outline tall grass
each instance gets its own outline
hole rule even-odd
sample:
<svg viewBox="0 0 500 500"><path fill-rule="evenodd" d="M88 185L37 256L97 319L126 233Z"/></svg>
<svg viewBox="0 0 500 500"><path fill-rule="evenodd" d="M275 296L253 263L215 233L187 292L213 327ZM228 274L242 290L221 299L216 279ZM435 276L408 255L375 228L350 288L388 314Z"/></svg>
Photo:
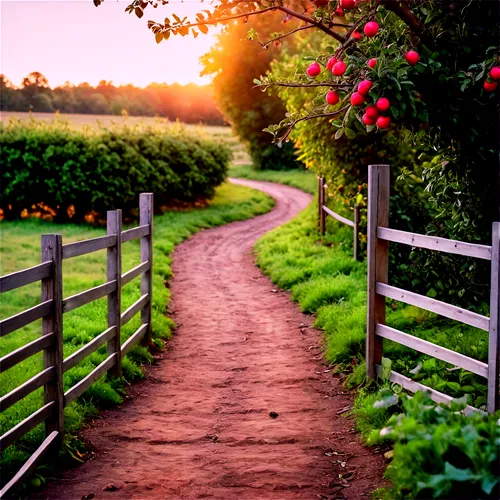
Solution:
<svg viewBox="0 0 500 500"><path fill-rule="evenodd" d="M176 245L197 231L264 213L272 208L274 201L262 193L245 187L223 184L217 191L215 197L208 207L186 211L172 211L155 217L153 245L153 287L152 320L154 342L159 348L171 335L173 324L165 314L170 294L164 283L172 276L170 254ZM64 243L105 235L104 229L72 225L57 225L37 220L25 220L18 222L1 222L0 258L2 275L37 264L40 260L40 235L44 233L62 233ZM106 299L104 298L64 315L64 357L68 356L106 329ZM63 261L63 293L66 297L102 283L106 281L106 257L105 250ZM118 381L103 378L95 384L80 398L65 409L66 430L71 433L79 427L86 416L95 412L95 407L104 407L120 403L124 394L123 385ZM40 283L2 294L0 317L5 318L40 303ZM30 378L42 369L42 356L38 354L0 374L0 397ZM43 437L43 428L39 425L16 444L6 449L1 460L3 474L26 459ZM0 414L0 435L43 405L41 388ZM40 335L41 325L37 322L0 339L0 357L33 340ZM123 375L126 383L141 378L143 374L140 364L151 362L152 357L143 347L137 346L123 359ZM105 345L64 375L64 386L66 390L91 372L105 357ZM140 263L140 244L136 241L123 244L123 272ZM122 293L123 310L140 297L139 278L124 286ZM122 343L140 326L137 317L122 329Z"/></svg>

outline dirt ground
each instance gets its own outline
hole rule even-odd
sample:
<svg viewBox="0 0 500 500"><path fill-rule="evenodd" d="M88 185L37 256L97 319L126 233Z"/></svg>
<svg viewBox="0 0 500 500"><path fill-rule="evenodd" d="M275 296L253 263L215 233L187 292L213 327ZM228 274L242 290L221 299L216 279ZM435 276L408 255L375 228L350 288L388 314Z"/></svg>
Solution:
<svg viewBox="0 0 500 500"><path fill-rule="evenodd" d="M259 188L277 199L276 208L266 215L200 232L177 248L174 255L174 278L171 283L173 316L178 326L173 339L156 364L148 368L146 380L130 387L128 399L118 408L104 413L82 432L94 453L84 465L64 472L57 481L51 481L38 498L63 499L95 498L136 499L182 498L247 499L358 499L366 497L382 483L383 457L363 448L345 411L353 401L322 361L321 333L311 327L314 318L302 314L287 293L277 290L255 265L252 250L255 241L266 232L292 218L310 203L312 197L296 189L271 183L238 180L233 182Z"/></svg>

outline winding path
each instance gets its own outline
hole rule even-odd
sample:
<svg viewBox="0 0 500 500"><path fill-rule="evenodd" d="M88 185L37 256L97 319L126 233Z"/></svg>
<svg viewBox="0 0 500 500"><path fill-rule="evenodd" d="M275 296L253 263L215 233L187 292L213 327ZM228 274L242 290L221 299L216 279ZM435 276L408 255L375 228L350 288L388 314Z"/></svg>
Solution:
<svg viewBox="0 0 500 500"><path fill-rule="evenodd" d="M353 421L339 416L351 402L350 396L343 393L341 386L321 362L321 334L311 327L312 318L300 313L286 292L277 291L253 263L252 246L262 234L292 218L311 202L310 196L294 188L271 183L241 180L232 181L267 192L277 200L275 208L267 215L200 232L176 248L174 256L174 278L171 283L173 316L178 326L177 332L160 362L148 369L146 380L131 387L127 401L118 409L107 412L83 433L96 454L82 466L66 473L39 495L43 498L72 499L82 498L149 499L167 498L266 499L364 498L381 482L383 459L362 447L353 429Z"/></svg>

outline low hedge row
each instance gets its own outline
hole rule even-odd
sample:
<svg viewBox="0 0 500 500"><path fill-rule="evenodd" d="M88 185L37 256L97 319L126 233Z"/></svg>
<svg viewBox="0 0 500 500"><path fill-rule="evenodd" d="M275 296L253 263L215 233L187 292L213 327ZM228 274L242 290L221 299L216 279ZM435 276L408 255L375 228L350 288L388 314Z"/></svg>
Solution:
<svg viewBox="0 0 500 500"><path fill-rule="evenodd" d="M73 130L64 125L49 125L33 121L27 124L13 123L0 127L2 167L0 177L2 188L0 207L7 219L19 218L21 213L45 211L55 214L55 220L64 221L70 218L76 222L83 220L88 213L103 213L107 210L120 207L126 211L137 207L137 198L139 192L154 192L156 208L177 203L192 203L209 199L214 195L215 189L226 177L231 154L227 146L208 137L190 132L180 126L166 128L152 127L116 127L93 130Z"/></svg>

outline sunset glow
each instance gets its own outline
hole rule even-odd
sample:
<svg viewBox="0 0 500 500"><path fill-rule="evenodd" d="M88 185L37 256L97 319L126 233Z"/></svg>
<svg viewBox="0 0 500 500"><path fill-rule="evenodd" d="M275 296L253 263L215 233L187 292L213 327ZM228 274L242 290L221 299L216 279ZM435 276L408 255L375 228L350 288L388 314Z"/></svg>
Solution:
<svg viewBox="0 0 500 500"><path fill-rule="evenodd" d="M192 17L205 6L199 1L172 2L168 5L155 9L148 7L142 20L123 11L129 2L107 0L97 9L90 0L34 1L12 0L1 0L1 53L0 72L6 75L15 85L19 85L25 75L33 71L39 71L47 77L51 87L61 85L67 81L76 84L87 82L95 86L100 80L111 80L116 85L132 83L137 86L147 86L150 82L169 83L209 83L210 79L200 77L201 66L198 60L214 42L214 30L196 39L192 37L174 37L157 45L146 24L149 19L162 20L174 12L180 16Z"/></svg>

